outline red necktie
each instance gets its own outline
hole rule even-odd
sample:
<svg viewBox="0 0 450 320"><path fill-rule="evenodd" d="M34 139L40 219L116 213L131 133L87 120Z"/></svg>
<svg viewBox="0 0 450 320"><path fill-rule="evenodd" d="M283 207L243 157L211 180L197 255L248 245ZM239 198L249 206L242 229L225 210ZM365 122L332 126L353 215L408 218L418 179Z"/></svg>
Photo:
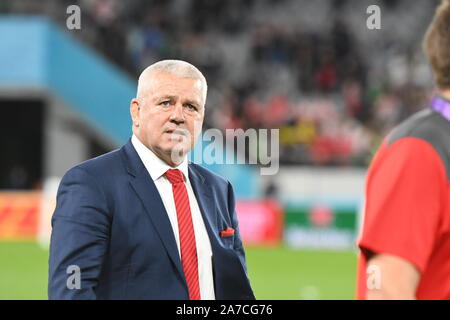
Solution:
<svg viewBox="0 0 450 320"><path fill-rule="evenodd" d="M177 169L170 169L164 174L171 183L175 202L179 231L181 258L182 264L188 288L190 300L200 300L200 293L198 271L198 262L195 237L188 195L186 187L184 183L183 175L181 171Z"/></svg>

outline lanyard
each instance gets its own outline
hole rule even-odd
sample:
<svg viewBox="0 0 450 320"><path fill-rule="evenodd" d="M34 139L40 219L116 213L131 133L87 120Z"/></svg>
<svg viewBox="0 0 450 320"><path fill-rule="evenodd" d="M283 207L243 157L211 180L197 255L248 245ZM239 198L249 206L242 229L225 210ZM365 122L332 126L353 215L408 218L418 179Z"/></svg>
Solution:
<svg viewBox="0 0 450 320"><path fill-rule="evenodd" d="M431 108L442 115L444 117L448 120L450 121L450 101L448 101L441 97L437 96L435 96L432 101L431 104Z"/></svg>

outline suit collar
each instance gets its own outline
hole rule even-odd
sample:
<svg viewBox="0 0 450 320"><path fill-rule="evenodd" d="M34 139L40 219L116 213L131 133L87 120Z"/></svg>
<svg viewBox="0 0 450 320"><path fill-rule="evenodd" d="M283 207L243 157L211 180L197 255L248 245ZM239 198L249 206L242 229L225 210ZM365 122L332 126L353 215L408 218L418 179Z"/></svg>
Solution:
<svg viewBox="0 0 450 320"><path fill-rule="evenodd" d="M188 177L188 170L187 155L181 164L174 168L170 166L157 156L154 152L148 149L134 134L131 139L132 144L139 157L153 180L154 182L161 177L167 170L172 169L179 169L183 174L185 179L189 178Z"/></svg>
<svg viewBox="0 0 450 320"><path fill-rule="evenodd" d="M184 275L172 227L165 208L155 184L133 146L130 139L127 144L122 147L121 152L123 161L126 169L130 177L130 183L133 189L143 204L144 208L155 228L170 258L184 280Z"/></svg>
<svg viewBox="0 0 450 320"><path fill-rule="evenodd" d="M122 147L121 152L125 167L130 177L130 184L143 204L146 211L167 251L170 258L183 279L185 279L175 239L169 219L161 198L155 184L136 151L130 139L127 144ZM211 244L213 256L220 250L218 222L218 216L212 190L204 176L196 166L195 164L188 164L188 176L200 209L203 219Z"/></svg>
<svg viewBox="0 0 450 320"><path fill-rule="evenodd" d="M189 178L201 212L210 240L213 251L213 254L218 245L218 238L219 234L218 227L218 215L211 187L206 180L204 176L200 173L195 164L189 164Z"/></svg>

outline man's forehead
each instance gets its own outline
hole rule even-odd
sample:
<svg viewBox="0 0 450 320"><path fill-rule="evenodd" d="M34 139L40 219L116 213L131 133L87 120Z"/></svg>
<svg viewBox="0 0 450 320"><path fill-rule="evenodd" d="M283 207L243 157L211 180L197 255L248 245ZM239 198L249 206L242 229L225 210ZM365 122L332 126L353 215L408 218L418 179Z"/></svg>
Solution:
<svg viewBox="0 0 450 320"><path fill-rule="evenodd" d="M172 78L162 77L159 78L152 78L149 83L149 88L160 91L160 90L171 91L188 90L193 89L195 93L195 91L201 92L203 88L202 80L191 78L186 78L174 77Z"/></svg>
<svg viewBox="0 0 450 320"><path fill-rule="evenodd" d="M154 84L159 85L173 84L182 83L186 84L187 83L192 83L195 88L198 89L202 89L203 85L202 81L200 79L187 77L182 77L166 72L154 72L147 75L146 80Z"/></svg>
<svg viewBox="0 0 450 320"><path fill-rule="evenodd" d="M163 97L183 98L193 100L198 100L198 103L200 103L202 99L203 93L203 88L202 81L197 79L189 78L178 78L176 79L155 79L150 82L147 88L148 92L156 99ZM181 79L178 83L177 79ZM191 82L192 86L188 83Z"/></svg>
<svg viewBox="0 0 450 320"><path fill-rule="evenodd" d="M173 79L155 79L150 82L150 86L156 88L167 90L179 90L183 89L187 90L194 89L194 91L201 91L203 87L201 80L190 78L175 78Z"/></svg>

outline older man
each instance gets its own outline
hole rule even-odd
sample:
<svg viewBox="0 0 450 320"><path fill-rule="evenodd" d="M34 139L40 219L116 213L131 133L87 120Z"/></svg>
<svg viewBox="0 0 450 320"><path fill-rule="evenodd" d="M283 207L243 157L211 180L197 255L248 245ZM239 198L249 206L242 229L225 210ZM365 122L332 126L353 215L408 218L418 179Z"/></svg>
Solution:
<svg viewBox="0 0 450 320"><path fill-rule="evenodd" d="M229 182L196 164L188 163L186 155L193 147L199 135L204 117L207 88L206 80L198 69L186 62L175 60L165 60L151 65L139 77L137 96L131 101L130 110L133 123L133 137L120 149L83 163L69 170L62 180L58 191L57 204L52 220L53 227L50 252L48 294L51 299L254 299L246 269L245 257L238 226L233 189Z"/></svg>

